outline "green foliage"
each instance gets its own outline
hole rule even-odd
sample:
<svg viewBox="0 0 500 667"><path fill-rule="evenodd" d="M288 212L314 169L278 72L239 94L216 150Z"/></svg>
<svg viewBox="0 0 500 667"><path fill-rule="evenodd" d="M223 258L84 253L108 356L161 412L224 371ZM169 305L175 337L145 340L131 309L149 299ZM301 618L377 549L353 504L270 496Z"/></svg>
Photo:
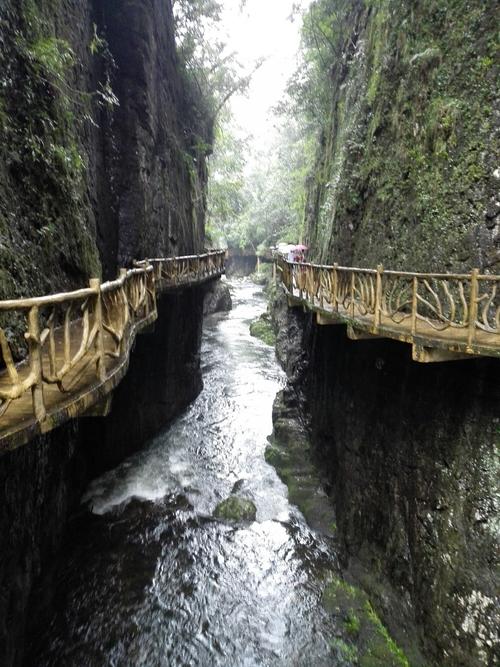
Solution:
<svg viewBox="0 0 500 667"><path fill-rule="evenodd" d="M175 29L178 52L183 65L187 84L192 93L192 102L207 121L210 127L213 127L226 103L236 93L247 89L252 76L262 62L258 62L247 72L237 60L234 53L228 52L226 43L218 37L223 3L218 0L174 0L173 5L175 21Z"/></svg>
<svg viewBox="0 0 500 667"><path fill-rule="evenodd" d="M302 18L302 35L299 65L287 88L287 97L280 107L281 112L306 119L316 131L322 129L330 113L332 98L330 81L333 68L340 67L345 56L345 43L348 32L346 28L348 9L353 4L348 0L313 0Z"/></svg>
<svg viewBox="0 0 500 667"><path fill-rule="evenodd" d="M244 176L245 156L248 151L248 146L245 140L238 138L227 121L225 126L217 128L214 151L209 161L209 179L207 209L207 235L214 245L222 244L233 235L233 225L245 208L244 185Z"/></svg>
<svg viewBox="0 0 500 667"><path fill-rule="evenodd" d="M314 162L315 146L313 137L305 131L301 123L290 120L279 128L278 133L267 150L259 154L250 154L247 143L237 138L228 124L218 136L214 155L211 160L208 205L209 234L232 247L262 249L283 241L295 242L301 238L305 199L306 176ZM251 165L245 169L245 158L248 153Z"/></svg>
<svg viewBox="0 0 500 667"><path fill-rule="evenodd" d="M37 39L35 42L28 46L28 50L35 64L41 67L41 69L56 78L62 78L68 70L74 63L74 53L67 41L53 36L48 36Z"/></svg>
<svg viewBox="0 0 500 667"><path fill-rule="evenodd" d="M94 22L93 27L93 35L89 45L90 54L95 55L103 53L106 53L108 49L106 40L100 37L97 30L97 26Z"/></svg>
<svg viewBox="0 0 500 667"><path fill-rule="evenodd" d="M344 621L344 626L347 633L355 639L359 634L361 624L358 616L351 610L349 610L346 617Z"/></svg>

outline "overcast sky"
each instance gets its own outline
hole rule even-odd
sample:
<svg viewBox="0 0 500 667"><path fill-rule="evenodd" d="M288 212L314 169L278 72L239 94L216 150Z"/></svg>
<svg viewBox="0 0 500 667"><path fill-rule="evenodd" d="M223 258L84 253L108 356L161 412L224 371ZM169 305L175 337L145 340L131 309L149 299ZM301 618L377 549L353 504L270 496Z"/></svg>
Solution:
<svg viewBox="0 0 500 667"><path fill-rule="evenodd" d="M240 12L238 0L224 0L223 28L229 51L235 51L240 62L249 70L255 62L261 58L266 59L261 68L255 73L247 96L234 96L231 101L231 106L236 122L245 132L254 136L253 147L258 149L269 140L273 124L270 110L282 97L287 81L294 71L296 64L296 56L300 40L300 16L293 23L290 19L293 6L299 4L304 8L309 5L310 0L247 0L244 8Z"/></svg>

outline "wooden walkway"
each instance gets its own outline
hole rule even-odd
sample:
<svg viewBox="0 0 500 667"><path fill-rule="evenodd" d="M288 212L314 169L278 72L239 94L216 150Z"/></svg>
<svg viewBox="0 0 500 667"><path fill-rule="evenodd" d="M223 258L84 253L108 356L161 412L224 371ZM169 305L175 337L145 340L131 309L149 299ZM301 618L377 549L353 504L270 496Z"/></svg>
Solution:
<svg viewBox="0 0 500 667"><path fill-rule="evenodd" d="M500 357L500 276L482 275L476 269L469 274L431 274L385 271L380 265L376 270L289 262L282 258L277 258L276 266L290 305L300 305L315 312L318 324L347 324L347 336L354 340L381 338L390 338L411 344L413 360L420 362L437 362L471 358L481 356Z"/></svg>
<svg viewBox="0 0 500 667"><path fill-rule="evenodd" d="M112 391L127 372L131 349L137 334L157 319L156 299L158 294L201 284L220 277L224 271L225 251L213 251L203 255L145 260L136 264L135 268L121 271L117 280L101 284L99 280L91 280L88 289L36 298L0 301L0 314L3 326L0 330L0 346L4 367L0 372L0 454L24 444L39 434L48 432L68 420L83 415L105 415L109 410ZM15 357L25 357L19 364L14 362Z"/></svg>

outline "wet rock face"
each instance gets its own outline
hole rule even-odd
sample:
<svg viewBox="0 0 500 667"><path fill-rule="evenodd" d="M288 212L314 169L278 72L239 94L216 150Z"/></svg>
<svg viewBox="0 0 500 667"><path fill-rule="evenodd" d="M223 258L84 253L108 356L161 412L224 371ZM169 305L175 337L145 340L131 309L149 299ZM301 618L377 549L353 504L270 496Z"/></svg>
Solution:
<svg viewBox="0 0 500 667"><path fill-rule="evenodd" d="M204 188L206 180L205 156L195 147L204 141L210 143L211 127L196 115L196 111L179 74L179 66L174 48L173 21L170 3L159 0L146 3L141 0L112 1L95 5L99 26L107 40L116 65L111 82L120 104L114 112L113 129L116 146L116 159L108 167L108 177L114 181L115 215L113 226L118 232L117 260L120 266L127 266L133 259L151 256L180 255L201 250L203 245L205 203Z"/></svg>
<svg viewBox="0 0 500 667"><path fill-rule="evenodd" d="M265 453L266 461L275 468L279 476L287 486L290 501L299 507L311 527L329 537L336 536L336 520L333 506L322 487L322 481L318 470L313 463L310 449L311 443L309 431L305 422L304 398L300 391L289 385L278 394L273 405L273 433Z"/></svg>
<svg viewBox="0 0 500 667"><path fill-rule="evenodd" d="M305 369L307 356L304 339L308 318L300 309L289 309L286 296L279 286L271 292L270 299L270 310L276 335L276 354L279 362L292 383L298 383Z"/></svg>
<svg viewBox="0 0 500 667"><path fill-rule="evenodd" d="M131 0L46 2L5 0L0 7L0 280L0 298L34 295L80 287L92 276L116 277L117 269L143 257L188 254L202 250L205 206L206 162L203 147L210 143L212 130L182 74L174 44L172 10L170 0Z"/></svg>
<svg viewBox="0 0 500 667"><path fill-rule="evenodd" d="M158 300L158 318L150 332L144 333L137 338L128 373L114 392L111 413L106 419L86 420L83 425L83 437L93 458L98 464L96 475L103 467L110 468L119 463L123 458L139 449L197 396L202 387L200 364L200 351L202 327L203 288L189 288L178 294L166 295Z"/></svg>
<svg viewBox="0 0 500 667"><path fill-rule="evenodd" d="M63 527L69 513L77 502L88 476L88 464L80 441L77 421L66 425L42 438L38 438L28 445L0 458L0 664L6 666L22 664L25 643L23 637L27 620L26 612L29 602L30 591L41 571L44 562L54 556L61 544Z"/></svg>
<svg viewBox="0 0 500 667"><path fill-rule="evenodd" d="M203 314L207 315L219 312L226 312L232 310L232 302L230 289L227 283L221 280L217 280L210 283L206 289L204 301Z"/></svg>
<svg viewBox="0 0 500 667"><path fill-rule="evenodd" d="M343 326L319 327L310 323L306 346L310 360L302 386L306 393L312 431L314 452L322 470L327 473L336 510L338 530L347 565L360 559L375 578L386 578L409 600L422 631L423 643L432 665L489 665L498 647L495 628L498 624L498 605L495 601L495 573L496 565L495 492L499 471L495 453L500 443L499 361L486 359L438 364L418 364L411 361L409 347L392 341L348 341Z"/></svg>

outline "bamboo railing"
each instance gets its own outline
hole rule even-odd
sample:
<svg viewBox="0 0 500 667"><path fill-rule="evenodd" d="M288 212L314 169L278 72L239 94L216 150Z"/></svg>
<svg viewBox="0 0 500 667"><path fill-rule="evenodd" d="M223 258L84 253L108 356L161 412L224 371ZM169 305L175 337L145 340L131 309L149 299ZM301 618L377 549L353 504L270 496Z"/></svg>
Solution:
<svg viewBox="0 0 500 667"><path fill-rule="evenodd" d="M385 270L382 266L371 269L289 262L280 256L276 261L283 285L288 296L333 320L342 321L373 335L383 335L430 347L434 346L471 355L500 356L500 275L481 275L476 268L469 274L447 274L415 273Z"/></svg>
<svg viewBox="0 0 500 667"><path fill-rule="evenodd" d="M126 359L136 333L157 318L156 298L159 292L185 285L199 284L222 274L224 270L225 251L212 251L206 254L187 257L154 259L135 263L135 268L120 270L117 280L101 283L99 279L91 279L87 288L69 292L34 298L0 301L0 350L4 368L0 372L0 446L3 433L15 431L21 422L45 423L50 413L70 404L73 396L77 399L82 389L104 385L116 371L117 365ZM56 424L47 424L44 430L48 430ZM8 328L9 321L16 325Z"/></svg>

